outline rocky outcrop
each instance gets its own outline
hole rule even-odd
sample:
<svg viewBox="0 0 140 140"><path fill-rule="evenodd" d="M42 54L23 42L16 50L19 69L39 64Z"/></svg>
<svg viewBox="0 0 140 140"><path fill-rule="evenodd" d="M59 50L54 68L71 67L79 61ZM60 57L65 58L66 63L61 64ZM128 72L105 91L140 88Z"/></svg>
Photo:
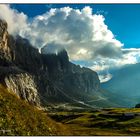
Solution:
<svg viewBox="0 0 140 140"><path fill-rule="evenodd" d="M8 52L9 49L7 45L8 34L7 29L7 23L4 21L0 20L0 49L3 53L4 55L7 51Z"/></svg>
<svg viewBox="0 0 140 140"><path fill-rule="evenodd" d="M40 103L39 97L38 94L37 88L32 76L26 73L23 73L19 74L10 74L6 77L5 78L4 80L5 84L8 88L8 89L14 93L18 94L16 95L18 96L22 99L25 100L34 105L39 105Z"/></svg>
<svg viewBox="0 0 140 140"><path fill-rule="evenodd" d="M46 105L52 103L72 102L79 101L83 101L85 102L90 99L90 96L94 95L94 93L100 89L100 82L97 73L87 68L82 68L76 65L69 62L69 58L67 52L63 50L57 54L44 54L42 49L40 54L36 48L31 45L27 39L24 39L19 36L15 37L10 36L7 31L7 25L5 21L0 20L0 75L1 77L0 82L4 84L7 88L17 94L21 98L27 101L32 104L38 105L40 104Z"/></svg>
<svg viewBox="0 0 140 140"><path fill-rule="evenodd" d="M17 67L2 67L1 65L0 70L0 78L1 76L0 83L1 83L7 87L7 89L13 93L14 93L19 97L24 100L28 101L30 104L40 106L40 101L39 96L36 85L34 79L34 77L28 73L22 70Z"/></svg>
<svg viewBox="0 0 140 140"><path fill-rule="evenodd" d="M8 36L7 27L7 23L5 21L1 20L0 21L0 64L3 65L7 65L10 59L11 59L10 56L10 48L8 46Z"/></svg>

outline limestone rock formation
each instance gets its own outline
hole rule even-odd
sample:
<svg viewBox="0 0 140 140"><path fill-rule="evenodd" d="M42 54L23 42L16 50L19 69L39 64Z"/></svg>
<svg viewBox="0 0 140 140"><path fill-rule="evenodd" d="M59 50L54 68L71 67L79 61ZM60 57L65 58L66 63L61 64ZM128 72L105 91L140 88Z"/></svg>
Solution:
<svg viewBox="0 0 140 140"><path fill-rule="evenodd" d="M100 82L97 73L87 68L82 68L70 62L67 52L63 50L57 54L44 54L42 48L42 53L40 54L37 48L31 45L28 40L21 37L20 36L14 37L8 34L7 29L7 22L0 20L0 75L1 77L0 82L4 84L7 88L15 93L20 97L30 103L37 105L42 104L40 105L45 105L49 103L59 103L66 102L83 101L85 102L91 98L89 97L95 94L93 93L100 89Z"/></svg>

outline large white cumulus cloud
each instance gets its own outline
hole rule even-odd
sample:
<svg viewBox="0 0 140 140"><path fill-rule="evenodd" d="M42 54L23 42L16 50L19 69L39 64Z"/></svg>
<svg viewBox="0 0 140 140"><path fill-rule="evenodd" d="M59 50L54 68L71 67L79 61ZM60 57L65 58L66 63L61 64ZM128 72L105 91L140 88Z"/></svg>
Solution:
<svg viewBox="0 0 140 140"><path fill-rule="evenodd" d="M97 15L92 13L92 9L90 7L86 7L81 10L75 9L73 9L69 7L63 7L65 8L55 9L51 9L50 11L36 17L32 21L27 29L22 35L29 38L32 42L32 44L37 46L40 47L46 46L47 50L50 46L46 44L53 44L53 47L56 43L59 48L60 44L62 46L67 50L71 60L85 60L92 59L98 56L113 58L120 57L121 55L121 48L123 44L115 38L113 34L104 23L104 17L101 15Z"/></svg>

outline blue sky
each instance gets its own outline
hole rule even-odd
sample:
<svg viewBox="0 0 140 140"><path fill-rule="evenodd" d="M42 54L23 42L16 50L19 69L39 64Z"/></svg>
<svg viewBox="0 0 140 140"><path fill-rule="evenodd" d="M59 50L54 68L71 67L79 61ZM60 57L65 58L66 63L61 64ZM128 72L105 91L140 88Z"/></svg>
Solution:
<svg viewBox="0 0 140 140"><path fill-rule="evenodd" d="M95 13L99 13L105 16L105 23L107 24L109 29L115 34L117 39L121 41L121 42L125 44L124 47L127 48L140 48L140 8L140 4L15 4L10 6L16 9L20 12L24 12L26 14L31 18L37 15L43 14L45 12L49 10L51 9L49 8L58 8L68 6L74 8L82 9L84 7L88 5L89 6L93 8L94 12Z"/></svg>

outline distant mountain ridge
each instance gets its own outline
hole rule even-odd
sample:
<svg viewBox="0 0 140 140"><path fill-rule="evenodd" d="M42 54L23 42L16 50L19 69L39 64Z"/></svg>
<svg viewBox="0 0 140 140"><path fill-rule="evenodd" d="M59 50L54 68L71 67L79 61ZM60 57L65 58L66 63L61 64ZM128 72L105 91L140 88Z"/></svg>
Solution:
<svg viewBox="0 0 140 140"><path fill-rule="evenodd" d="M128 98L130 106L134 106L138 103L140 102L140 84L139 86L140 78L140 65L138 62L137 64L133 64L125 66L116 71L113 72L113 78L109 81L105 83L104 83L100 86L103 86L101 87L107 90L112 92L118 96L123 96L124 98Z"/></svg>

